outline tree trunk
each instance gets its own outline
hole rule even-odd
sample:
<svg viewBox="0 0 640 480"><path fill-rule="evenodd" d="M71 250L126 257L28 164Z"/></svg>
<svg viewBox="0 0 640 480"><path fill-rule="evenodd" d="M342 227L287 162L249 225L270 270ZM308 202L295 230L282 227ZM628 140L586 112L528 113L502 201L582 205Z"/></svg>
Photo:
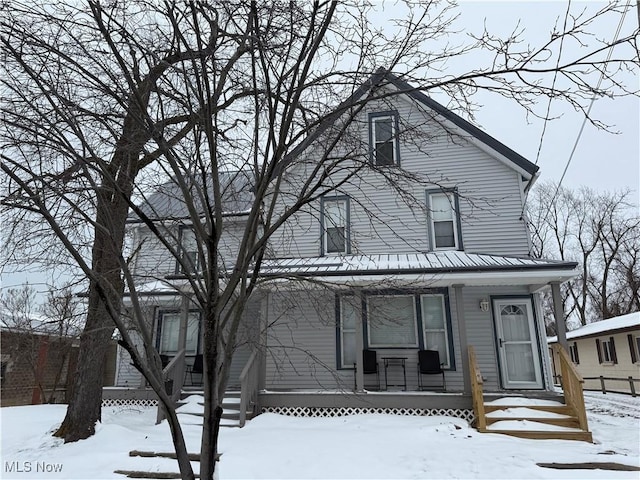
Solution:
<svg viewBox="0 0 640 480"><path fill-rule="evenodd" d="M104 362L109 342L115 328L112 313L118 310L124 289L120 263L128 208L128 200L131 196L133 180L137 171L137 155L134 150L121 145L122 149L114 154L112 165L111 176L104 176L102 187L97 191L96 220L95 234L92 255L92 271L95 277L90 281L87 319L80 341L79 352L73 390L64 421L54 435L64 438L65 442L72 442L91 437L95 432L95 423L101 419L102 387L104 372Z"/></svg>

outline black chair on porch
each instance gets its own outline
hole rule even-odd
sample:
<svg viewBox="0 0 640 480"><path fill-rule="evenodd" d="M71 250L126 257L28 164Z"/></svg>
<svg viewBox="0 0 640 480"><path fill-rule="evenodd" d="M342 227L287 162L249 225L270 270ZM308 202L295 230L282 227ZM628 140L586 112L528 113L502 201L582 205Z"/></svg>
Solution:
<svg viewBox="0 0 640 480"><path fill-rule="evenodd" d="M203 385L203 354L196 354L194 358L193 364L187 366L185 373L185 380L187 375L191 376L190 377L191 385L196 385L193 380L193 374L200 375L200 381L198 385Z"/></svg>
<svg viewBox="0 0 640 480"><path fill-rule="evenodd" d="M425 388L422 381L422 375L442 375L442 386L435 386L445 391L446 389L445 371L442 369L443 363L440 362L438 350L418 350L418 379L419 389L422 390Z"/></svg>
<svg viewBox="0 0 640 480"><path fill-rule="evenodd" d="M380 390L380 383L379 368L377 360L377 354L375 350L364 349L362 353L363 357L363 374L365 375L376 374L376 389ZM354 367L354 372L357 377L357 363ZM354 375L354 386L355 384L355 377ZM365 383L364 388L367 388Z"/></svg>

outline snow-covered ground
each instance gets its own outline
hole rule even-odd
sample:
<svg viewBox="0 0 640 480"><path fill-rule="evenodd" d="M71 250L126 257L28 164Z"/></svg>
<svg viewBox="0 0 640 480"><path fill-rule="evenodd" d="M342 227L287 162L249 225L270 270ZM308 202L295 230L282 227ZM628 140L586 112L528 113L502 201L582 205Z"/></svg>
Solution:
<svg viewBox="0 0 640 480"><path fill-rule="evenodd" d="M612 462L640 466L640 399L627 396L586 392L590 426L596 443L554 440L528 440L493 434L479 434L462 420L446 417L419 417L384 415L361 415L332 418L298 418L264 414L251 421L242 429L222 429L220 479L451 479L639 479L640 472L577 469L561 470L538 467L536 463ZM62 421L66 405L46 405L42 406L8 407L0 409L2 440L0 455L2 461L1 478L80 479L125 478L113 470L177 471L177 462L167 459L128 457L129 450L172 451L167 422L155 426L155 409L105 408L95 436L87 440L66 445L49 434ZM189 452L199 452L199 430L196 416L181 415Z"/></svg>

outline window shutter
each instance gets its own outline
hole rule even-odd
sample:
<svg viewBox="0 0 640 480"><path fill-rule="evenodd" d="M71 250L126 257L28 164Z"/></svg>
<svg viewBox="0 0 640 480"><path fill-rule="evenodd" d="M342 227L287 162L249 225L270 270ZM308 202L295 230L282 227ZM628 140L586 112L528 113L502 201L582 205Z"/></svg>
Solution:
<svg viewBox="0 0 640 480"><path fill-rule="evenodd" d="M636 363L638 360L634 342L633 337L633 335L629 334L627 336L631 358L631 363Z"/></svg>
<svg viewBox="0 0 640 480"><path fill-rule="evenodd" d="M615 365L616 363L617 365L617 356L615 347L614 338L612 337L610 337L610 341L611 359Z"/></svg>
<svg viewBox="0 0 640 480"><path fill-rule="evenodd" d="M598 358L599 363L601 364L603 363L602 356L600 341L601 340L597 339L595 340L596 344L596 347Z"/></svg>
<svg viewBox="0 0 640 480"><path fill-rule="evenodd" d="M580 364L579 357L577 342L574 342L575 361L576 364Z"/></svg>

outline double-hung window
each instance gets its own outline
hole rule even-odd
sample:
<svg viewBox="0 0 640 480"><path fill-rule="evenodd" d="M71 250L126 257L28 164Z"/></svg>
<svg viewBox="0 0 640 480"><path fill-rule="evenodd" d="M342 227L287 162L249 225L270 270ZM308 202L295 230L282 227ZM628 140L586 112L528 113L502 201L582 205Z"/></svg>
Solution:
<svg viewBox="0 0 640 480"><path fill-rule="evenodd" d="M436 192L427 192L429 215L429 228L431 245L433 250L446 249L451 249L462 250L459 228L460 229L456 194L452 191L438 191Z"/></svg>
<svg viewBox="0 0 640 480"><path fill-rule="evenodd" d="M615 338L611 337L607 339L596 339L596 346L598 358L600 364L617 364L617 357L614 339Z"/></svg>
<svg viewBox="0 0 640 480"><path fill-rule="evenodd" d="M354 304L356 300L353 296L342 296L339 301L339 306L340 310L339 315L339 330L338 334L339 340L339 368L353 368L356 361L356 333L357 311Z"/></svg>
<svg viewBox="0 0 640 480"><path fill-rule="evenodd" d="M627 335L628 342L631 361L633 363L640 363L640 336L635 336L631 334Z"/></svg>
<svg viewBox="0 0 640 480"><path fill-rule="evenodd" d="M373 164L377 166L386 166L399 164L399 158L398 137L397 139L398 121L397 112L382 112L369 114L369 131L371 158Z"/></svg>
<svg viewBox="0 0 640 480"><path fill-rule="evenodd" d="M572 362L577 365L580 363L579 360L579 356L578 347L576 342L573 342L573 344L569 346L569 351L571 359Z"/></svg>
<svg viewBox="0 0 640 480"><path fill-rule="evenodd" d="M159 330L157 345L159 354L165 354L172 355L177 353L179 348L179 337L181 318L181 312L161 312L158 323ZM194 355L198 353L198 348L200 332L200 312L189 312L187 323L185 354L190 355Z"/></svg>
<svg viewBox="0 0 640 480"><path fill-rule="evenodd" d="M178 262L178 266L177 271L180 273L186 273L201 272L201 266L199 260L197 241L195 233L192 227L181 227L179 236L180 248L180 254L182 262Z"/></svg>
<svg viewBox="0 0 640 480"><path fill-rule="evenodd" d="M370 348L383 347L398 347L403 348L418 347L417 322L415 299L413 295L372 295L367 298L367 315L368 343Z"/></svg>
<svg viewBox="0 0 640 480"><path fill-rule="evenodd" d="M421 295L421 310L424 335L424 347L428 350L436 350L439 352L440 362L443 363L443 368L450 368L450 360L449 343L444 295L434 294L428 295Z"/></svg>
<svg viewBox="0 0 640 480"><path fill-rule="evenodd" d="M323 251L324 254L344 254L349 253L349 199L345 197L337 198L323 198L322 205L322 225L323 231L322 235Z"/></svg>

